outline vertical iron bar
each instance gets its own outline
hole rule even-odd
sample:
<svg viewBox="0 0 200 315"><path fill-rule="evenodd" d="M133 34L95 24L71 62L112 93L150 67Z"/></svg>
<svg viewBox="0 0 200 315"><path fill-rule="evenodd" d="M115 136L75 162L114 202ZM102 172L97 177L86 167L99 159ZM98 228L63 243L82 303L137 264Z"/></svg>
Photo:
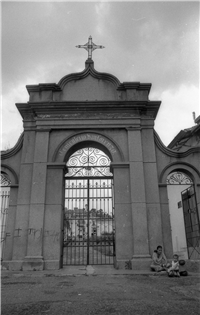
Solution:
<svg viewBox="0 0 200 315"><path fill-rule="evenodd" d="M110 244L109 229L110 231L109 226L109 209L110 211L109 203L110 199L108 198L110 198L110 194L109 187L110 187L109 182L111 180L107 180L107 194L108 192L107 201L108 212L107 217L107 225L108 223L107 230L108 234L106 235L108 235L107 239L108 245L108 260L110 264Z"/></svg>
<svg viewBox="0 0 200 315"><path fill-rule="evenodd" d="M96 210L99 211L99 209L99 207L97 205L99 204L98 197L98 183L97 180L95 184L96 190L95 189L96 199ZM97 216L97 212L96 215L96 231L95 240L95 244L97 244L96 242L98 238L98 224L99 212L98 213L98 218ZM96 245L95 249L96 253L96 262L98 265L98 250Z"/></svg>
<svg viewBox="0 0 200 315"><path fill-rule="evenodd" d="M113 233L112 236L113 240L112 238L113 244L113 260L115 256L116 255L115 250L116 246L115 248L115 214L114 209L115 211L114 206L114 186L113 179L111 180L112 184L112 229Z"/></svg>
<svg viewBox="0 0 200 315"><path fill-rule="evenodd" d="M103 183L104 189L104 236L103 247L105 250L105 243L106 245L105 240L106 236L105 235L105 218L106 204L106 183L105 182ZM105 264L106 262L106 255L104 255L105 257Z"/></svg>
<svg viewBox="0 0 200 315"><path fill-rule="evenodd" d="M101 235L102 225L101 221L102 223L102 203L101 192L102 194L101 189L101 179L99 179L98 182L99 199L99 206L100 210L99 219L99 240L101 240ZM99 251L99 247L98 248L98 264L101 264L101 252ZM99 246L99 242L98 245Z"/></svg>
<svg viewBox="0 0 200 315"><path fill-rule="evenodd" d="M85 235L87 232L87 225L85 225L85 219L87 219L87 210L85 200L85 192L86 190L85 181L83 178L83 208L85 209L84 216L84 236L83 251L83 262L85 265Z"/></svg>
<svg viewBox="0 0 200 315"><path fill-rule="evenodd" d="M92 221L92 236L90 245L90 249L92 257L91 261L89 262L93 264L94 264L94 250L93 246L94 234L94 228L95 214L95 210L93 210ZM95 209L95 198L94 183L94 179L92 179L91 178L90 183L92 182L92 187L90 187L90 193L92 188L92 195L93 209Z"/></svg>
<svg viewBox="0 0 200 315"><path fill-rule="evenodd" d="M75 183L73 188L74 190L73 195L74 193L74 197L72 201L73 201L73 207L75 218L75 240L74 255L74 264L76 264L76 253L77 237L77 214L75 209L76 207L76 184L77 180L75 180Z"/></svg>
<svg viewBox="0 0 200 315"><path fill-rule="evenodd" d="M70 209L70 180L65 181L67 182L67 188L68 198L67 202L68 206L69 207L67 207L69 211ZM66 248L66 254L65 252L66 258L66 262L69 262L69 251L68 242ZM71 258L70 259L71 261Z"/></svg>
<svg viewBox="0 0 200 315"><path fill-rule="evenodd" d="M88 209L87 213L88 211L87 216L87 265L89 265L89 208L90 210L89 203L89 188L90 184L89 183L89 179L87 179L87 199Z"/></svg>
<svg viewBox="0 0 200 315"><path fill-rule="evenodd" d="M78 180L77 185L77 204L79 216L78 227L79 231L79 235L78 250L77 248L78 254L78 264L80 264L80 244L81 240L80 236L81 226L80 228L81 224L81 217L80 202L79 204L80 198L79 200L80 194L80 189L79 191L80 185L78 184L80 184Z"/></svg>
<svg viewBox="0 0 200 315"><path fill-rule="evenodd" d="M95 185L95 181L93 178L93 182L94 198L94 202L95 206L94 207L96 211L95 212L94 222L95 224L93 231L94 238L93 239L93 245L92 243L93 247L92 249L93 251L93 264L95 264L95 251L94 242L96 238L97 224L96 225L97 221L97 205L96 194ZM94 229L95 231L95 236L94 233Z"/></svg>

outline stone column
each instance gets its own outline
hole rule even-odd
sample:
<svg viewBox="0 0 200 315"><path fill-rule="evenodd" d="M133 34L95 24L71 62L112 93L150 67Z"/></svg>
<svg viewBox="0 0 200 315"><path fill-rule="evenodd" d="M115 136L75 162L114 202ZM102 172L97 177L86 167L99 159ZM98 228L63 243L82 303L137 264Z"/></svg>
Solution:
<svg viewBox="0 0 200 315"><path fill-rule="evenodd" d="M154 138L153 127L151 126L145 126L142 130L143 150L144 169L145 177L146 200L147 204L148 223L149 237L149 241L150 253L153 254L153 252L157 247L159 245L163 246L165 252L165 247L163 241L163 222L161 212L159 191L158 180L157 163L156 158Z"/></svg>
<svg viewBox="0 0 200 315"><path fill-rule="evenodd" d="M20 172L19 179L19 184L18 193L17 206L15 220L15 225L13 239L13 246L12 261L9 262L9 270L21 270L24 257L26 256L27 244L27 239L28 223L30 204L31 189L32 179L33 161L35 144L35 131L25 130L24 135L22 152Z"/></svg>
<svg viewBox="0 0 200 315"><path fill-rule="evenodd" d="M167 258L171 258L173 255L173 247L172 243L171 226L169 209L168 195L167 188L167 184L159 184L160 198L161 213L162 223L162 232L163 242L165 254Z"/></svg>
<svg viewBox="0 0 200 315"><path fill-rule="evenodd" d="M133 238L132 233L132 223L131 202L130 191L129 168L129 162L113 163L112 161L111 166L111 171L113 172L114 182L114 205L115 227L115 249L116 257L115 266L116 268L125 269L126 262L131 260L132 254L132 242Z"/></svg>
<svg viewBox="0 0 200 315"><path fill-rule="evenodd" d="M43 258L43 233L44 215L45 203L46 183L47 161L48 154L49 134L49 130L37 130L36 136L34 158L33 171L31 191L30 207L29 218L28 234L27 253L23 263L23 270L43 270L44 265Z"/></svg>
<svg viewBox="0 0 200 315"><path fill-rule="evenodd" d="M128 139L129 151L130 173L131 201L132 214L133 234L133 248L132 265L132 269L145 269L149 266L150 262L149 248L148 235L147 217L146 198L145 188L144 175L143 154L142 149L141 130L138 128L128 128Z"/></svg>
<svg viewBox="0 0 200 315"><path fill-rule="evenodd" d="M65 173L66 163L48 163L47 168L47 177L46 200L45 212L44 231L44 238L43 242L44 250L43 248L44 265L45 269L59 269L62 265L63 238L63 216L65 192L64 171Z"/></svg>

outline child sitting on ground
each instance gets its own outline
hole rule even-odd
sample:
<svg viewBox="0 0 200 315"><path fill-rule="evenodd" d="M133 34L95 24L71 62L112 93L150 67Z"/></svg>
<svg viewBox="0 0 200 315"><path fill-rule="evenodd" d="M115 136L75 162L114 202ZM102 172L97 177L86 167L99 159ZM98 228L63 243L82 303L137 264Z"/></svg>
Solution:
<svg viewBox="0 0 200 315"><path fill-rule="evenodd" d="M179 268L179 257L176 253L175 255L174 253L173 258L171 265L168 269L167 272L168 272L168 276L171 277L180 277Z"/></svg>

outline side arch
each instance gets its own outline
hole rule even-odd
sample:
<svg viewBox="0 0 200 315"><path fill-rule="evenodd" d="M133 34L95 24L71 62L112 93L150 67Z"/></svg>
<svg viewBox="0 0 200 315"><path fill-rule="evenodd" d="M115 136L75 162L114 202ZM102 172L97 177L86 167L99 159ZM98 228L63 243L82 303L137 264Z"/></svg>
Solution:
<svg viewBox="0 0 200 315"><path fill-rule="evenodd" d="M9 178L11 181L11 186L14 185L18 185L18 177L16 173L11 167L4 164L1 164L1 171L6 173L7 175L8 173Z"/></svg>
<svg viewBox="0 0 200 315"><path fill-rule="evenodd" d="M196 240L199 238L199 230L195 230L197 226L199 226L200 196L200 172L192 165L186 162L174 162L165 167L161 173L159 178L160 180L160 196L161 204L165 214L167 213L168 217L168 222L171 234L172 242L173 252L179 255L180 259L199 259L199 251ZM187 181L184 176L182 180L173 182L167 182L167 176L174 172L180 172L189 177L192 181ZM192 208L191 212L188 211Z"/></svg>
<svg viewBox="0 0 200 315"><path fill-rule="evenodd" d="M200 172L192 165L186 162L175 161L166 166L162 171L159 176L159 187L160 201L163 219L163 238L166 249L169 244L170 239L170 247L166 254L170 257L175 252L179 253L179 255L184 255L185 259L187 259L187 253L185 237L185 232L184 221L183 216L178 209L178 203L181 199L180 191L183 185L176 185L176 193L173 189L173 195L169 195L169 191L168 188L173 186L167 184L167 177L170 173L178 171L184 173L191 178L196 192L197 202L198 208L200 203L199 197L200 187ZM173 213L178 214L179 212L179 219L175 218L172 218ZM178 235L171 231L180 231L180 235ZM178 223L178 227L174 226L177 221ZM177 211L173 212L173 209L177 209Z"/></svg>
<svg viewBox="0 0 200 315"><path fill-rule="evenodd" d="M94 146L105 152L110 158L112 162L124 162L125 160L124 155L122 151L119 147L114 140L109 137L104 135L104 134L93 131L83 131L85 132L81 132L75 133L64 139L59 145L56 149L53 155L52 162L65 162L71 154L77 150L89 145L90 146Z"/></svg>
<svg viewBox="0 0 200 315"><path fill-rule="evenodd" d="M3 151L1 154L1 160L4 160L9 158L13 156L19 152L23 145L24 133L24 131L20 136L17 142L14 147L6 151Z"/></svg>
<svg viewBox="0 0 200 315"><path fill-rule="evenodd" d="M192 165L186 162L173 162L165 167L162 171L159 178L159 183L162 184L166 184L167 177L171 172L179 170L179 171L183 172L188 175L192 179L195 184L200 183L200 172Z"/></svg>

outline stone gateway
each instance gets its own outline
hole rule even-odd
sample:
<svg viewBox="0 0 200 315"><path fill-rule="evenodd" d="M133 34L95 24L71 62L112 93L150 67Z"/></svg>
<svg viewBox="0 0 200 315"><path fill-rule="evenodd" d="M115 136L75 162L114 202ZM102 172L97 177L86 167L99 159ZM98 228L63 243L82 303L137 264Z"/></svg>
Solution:
<svg viewBox="0 0 200 315"><path fill-rule="evenodd" d="M52 83L26 86L29 96L29 102L16 104L23 120L24 131L13 149L2 152L2 176L6 177L9 183L10 191L9 207L7 213L3 252L3 265L10 270L30 270L59 269L65 265L112 264L116 268L149 269L152 254L158 245L162 245L166 256L171 259L174 252L183 253L185 259L199 259L199 247L195 242L199 238L200 184L200 146L193 147L183 153L166 148L154 130L154 124L161 102L148 100L151 84L136 82L120 82L115 76L95 70L93 61L90 57L85 64L85 69L81 72L67 75L60 80L58 84ZM193 199L191 211L186 211L190 216L180 229L185 238L185 245L181 245L177 234L177 241L173 241L168 188L171 182L169 176L178 172L190 179L178 193L185 206L189 197L181 198L181 192L189 188ZM187 222L196 229L194 233L187 234ZM179 212L184 214L181 207Z"/></svg>

